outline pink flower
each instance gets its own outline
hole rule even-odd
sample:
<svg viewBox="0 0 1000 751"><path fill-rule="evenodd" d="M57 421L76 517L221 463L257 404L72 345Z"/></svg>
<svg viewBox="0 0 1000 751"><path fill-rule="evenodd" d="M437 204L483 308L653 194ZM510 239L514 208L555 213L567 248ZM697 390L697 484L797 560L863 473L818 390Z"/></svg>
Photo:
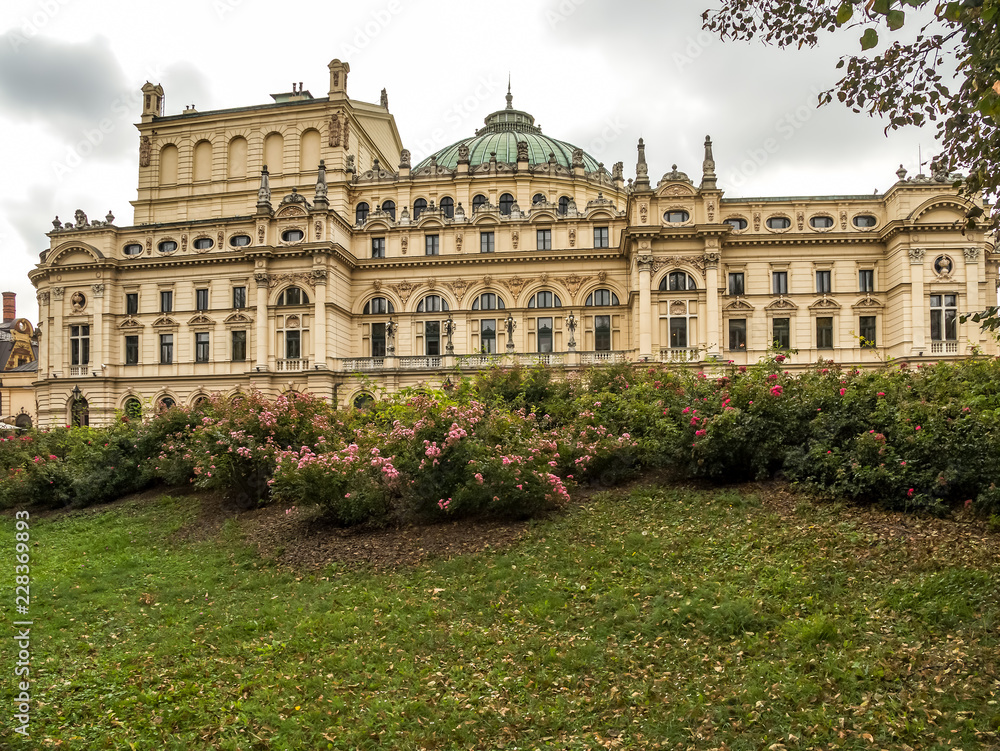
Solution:
<svg viewBox="0 0 1000 751"><path fill-rule="evenodd" d="M773 396L781 396L784 388L780 385L776 385L771 387L770 391Z"/></svg>
<svg viewBox="0 0 1000 751"><path fill-rule="evenodd" d="M913 496L915 491L914 488L909 488L908 493L907 492L908 497L912 497Z"/></svg>
<svg viewBox="0 0 1000 751"><path fill-rule="evenodd" d="M920 429L921 431L921 426L919 425L917 426L916 426L915 430L919 431Z"/></svg>
<svg viewBox="0 0 1000 751"><path fill-rule="evenodd" d="M877 392L877 396L885 396L885 392Z"/></svg>
<svg viewBox="0 0 1000 751"><path fill-rule="evenodd" d="M705 435L707 434L707 430L701 429L695 432L696 437L700 437Z"/></svg>
<svg viewBox="0 0 1000 751"><path fill-rule="evenodd" d="M839 390L840 396L844 396L846 393L846 388L842 388Z"/></svg>

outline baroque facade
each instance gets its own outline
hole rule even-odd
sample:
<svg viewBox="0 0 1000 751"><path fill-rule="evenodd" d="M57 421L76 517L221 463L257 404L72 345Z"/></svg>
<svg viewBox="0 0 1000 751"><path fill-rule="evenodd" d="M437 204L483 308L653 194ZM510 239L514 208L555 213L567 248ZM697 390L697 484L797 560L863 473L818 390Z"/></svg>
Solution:
<svg viewBox="0 0 1000 751"><path fill-rule="evenodd" d="M994 340L957 316L995 302L998 261L983 230L963 228L969 202L955 193L948 175L906 177L902 169L884 195L728 199L718 187L710 138L698 184L676 166L653 183L640 138L634 177L625 178L622 161L608 169L581 149L542 133L530 114L514 108L511 94L476 133L412 166L384 94L377 105L348 97L348 64L332 61L328 96L314 97L300 85L259 107L163 115L163 88L146 83L139 132L139 179L132 226L118 226L113 216L91 221L78 209L73 222L54 221L49 246L30 275L39 295L42 325L37 387L39 424L106 423L118 411L132 412L244 389L311 392L344 405L366 398L374 385L390 389L433 383L497 363L541 363L572 368L619 361L664 361L711 367L719 362L754 363L776 345L790 350L792 367L806 367L821 358L863 367L895 358L920 362L997 352Z"/></svg>

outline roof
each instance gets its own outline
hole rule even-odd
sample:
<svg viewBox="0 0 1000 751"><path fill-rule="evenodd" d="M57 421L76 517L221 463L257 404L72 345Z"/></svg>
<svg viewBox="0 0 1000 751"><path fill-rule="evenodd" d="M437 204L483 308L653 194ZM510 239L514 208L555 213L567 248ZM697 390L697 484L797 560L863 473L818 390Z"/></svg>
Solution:
<svg viewBox="0 0 1000 751"><path fill-rule="evenodd" d="M5 371L9 373L14 372L36 372L38 369L38 360L31 361L33 362L23 364Z"/></svg>
<svg viewBox="0 0 1000 751"><path fill-rule="evenodd" d="M498 162L516 163L517 159L517 142L528 143L528 156L530 165L548 162L551 156L559 164L568 169L572 168L574 145L543 135L540 126L534 125L534 117L528 113L512 108L512 96L508 88L506 108L492 113L485 118L485 125L473 136L454 143L427 157L416 166L417 170L429 164L433 158L438 166L453 170L458 165L460 146L468 147L470 168L490 161L493 154ZM599 171L599 163L584 151L583 155L584 167L587 172Z"/></svg>

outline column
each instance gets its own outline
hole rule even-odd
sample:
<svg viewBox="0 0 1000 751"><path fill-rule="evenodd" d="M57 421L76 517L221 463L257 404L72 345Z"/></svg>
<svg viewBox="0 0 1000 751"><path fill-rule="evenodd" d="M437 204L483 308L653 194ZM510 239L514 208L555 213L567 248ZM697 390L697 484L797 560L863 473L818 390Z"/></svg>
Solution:
<svg viewBox="0 0 1000 751"><path fill-rule="evenodd" d="M651 275L653 263L652 255L644 255L637 258L639 293L639 358L653 359L652 346L652 321L651 298Z"/></svg>
<svg viewBox="0 0 1000 751"><path fill-rule="evenodd" d="M107 374L101 370L101 365L107 363L108 359L107 343L108 339L104 326L103 314L105 285L101 283L91 285L94 308L91 335L90 366L92 371L98 371L102 377Z"/></svg>
<svg viewBox="0 0 1000 751"><path fill-rule="evenodd" d="M255 272L254 279L257 286L256 313L256 352L255 365L258 370L263 371L268 370L269 345L270 339L268 329L268 310L267 301L269 290L270 276L265 272Z"/></svg>
<svg viewBox="0 0 1000 751"><path fill-rule="evenodd" d="M720 257L720 253L711 251L705 253L706 277L707 339L706 343L708 347L706 357L712 359L720 357L722 350L720 338L720 317L718 292L719 286L718 269Z"/></svg>
<svg viewBox="0 0 1000 751"><path fill-rule="evenodd" d="M973 246L962 248L965 260L966 294L967 301L964 312L972 312L982 310L989 304L980 299L980 284L979 261L981 254L980 248ZM966 339L971 340L974 345L980 345L985 340L984 333L980 326L970 320L970 324L967 328L964 336L960 336L959 340Z"/></svg>
<svg viewBox="0 0 1000 751"><path fill-rule="evenodd" d="M49 308L50 292L40 292L37 296L39 307L39 319L42 330L40 336L40 343L38 351L38 368L37 373L39 379L47 379L49 376L49 367L50 357L48 349L51 343L52 337L52 330L49 324L49 318L50 310Z"/></svg>
<svg viewBox="0 0 1000 751"><path fill-rule="evenodd" d="M909 256L911 321L912 333L912 354L923 352L930 354L926 339L927 320L926 311L929 304L924 295L924 263L925 249L911 248L908 252Z"/></svg>
<svg viewBox="0 0 1000 751"><path fill-rule="evenodd" d="M318 367L325 370L327 366L327 316L326 311L327 289L327 269L315 269L311 272L315 285L314 320L313 325L314 348L313 367Z"/></svg>
<svg viewBox="0 0 1000 751"><path fill-rule="evenodd" d="M65 288L58 286L52 288L52 296L53 302L51 313L53 318L51 329L48 333L49 341L49 366L51 371L56 372L64 378L69 376L68 365L63 356L64 348L64 342L69 333L64 330L63 319L63 304Z"/></svg>

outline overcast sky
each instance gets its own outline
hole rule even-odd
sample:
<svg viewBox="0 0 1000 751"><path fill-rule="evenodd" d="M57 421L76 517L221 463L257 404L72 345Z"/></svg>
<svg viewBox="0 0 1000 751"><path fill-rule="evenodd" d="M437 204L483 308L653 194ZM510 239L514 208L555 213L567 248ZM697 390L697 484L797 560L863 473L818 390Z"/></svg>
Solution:
<svg viewBox="0 0 1000 751"><path fill-rule="evenodd" d="M509 73L516 107L532 113L546 134L578 145L609 166L623 160L626 178L635 174L636 140L643 136L653 183L675 163L698 182L705 134L713 136L719 183L728 196L866 194L888 189L901 162L914 174L921 144L925 160L934 148L932 131L911 129L884 136L884 123L833 105L816 109L816 94L836 83L838 56L858 49L856 32L843 32L819 49L793 51L720 41L701 30L701 12L717 0L509 0L501 5L453 0L302 1L286 6L260 0L177 0L158 4L131 0L5 0L0 32L0 246L2 289L18 292L18 314L37 320L37 304L27 273L36 263L55 215L68 222L78 207L95 219L112 210L120 227L132 223L138 164L139 87L147 80L164 85L167 115L193 104L201 111L266 103L301 80L313 96L325 96L330 84L326 63L337 57L351 64L349 96L376 103L384 86L405 147L418 159L474 132L489 112L503 107Z"/></svg>

